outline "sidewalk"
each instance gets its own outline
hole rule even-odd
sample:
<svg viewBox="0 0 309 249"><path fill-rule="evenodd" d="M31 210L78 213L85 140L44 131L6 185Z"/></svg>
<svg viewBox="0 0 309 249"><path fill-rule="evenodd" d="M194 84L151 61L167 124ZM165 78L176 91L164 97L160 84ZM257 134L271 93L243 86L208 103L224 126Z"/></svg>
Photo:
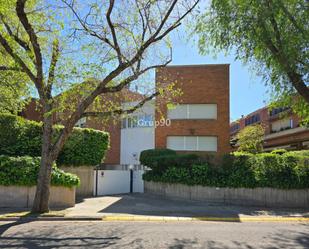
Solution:
<svg viewBox="0 0 309 249"><path fill-rule="evenodd" d="M116 221L122 220L125 221L191 221L195 220L228 221L240 222L247 221L296 221L309 222L309 210L281 209L270 209L258 207L225 206L201 202L175 199L165 199L160 196L145 194L131 194L129 195L121 195L87 198L79 201L74 207L59 211L55 211L44 217L61 217L67 219L88 219Z"/></svg>

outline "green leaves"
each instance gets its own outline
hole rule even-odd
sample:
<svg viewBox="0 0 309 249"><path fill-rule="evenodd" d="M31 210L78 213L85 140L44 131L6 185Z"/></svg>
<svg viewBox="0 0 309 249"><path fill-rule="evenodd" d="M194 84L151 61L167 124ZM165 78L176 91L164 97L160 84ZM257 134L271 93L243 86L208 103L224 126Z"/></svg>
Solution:
<svg viewBox="0 0 309 249"><path fill-rule="evenodd" d="M36 157L41 155L42 131L42 124L36 122L23 119L23 118L8 114L0 114L0 154L14 156L23 156L27 155ZM74 128L74 129L70 137L65 144L57 160L57 164L62 165L70 165L75 166L86 165L93 166L99 164L103 160L109 145L109 134L101 131L90 129ZM62 126L54 126L54 139L58 136L62 130Z"/></svg>
<svg viewBox="0 0 309 249"><path fill-rule="evenodd" d="M40 166L40 157L31 157L27 156L21 157L11 157L0 155L0 185L7 185L32 186L36 185L37 181L38 174ZM79 179L75 174L66 173L58 168L54 163L52 170L51 181L51 185L58 186L63 186L70 187L77 186L81 183Z"/></svg>
<svg viewBox="0 0 309 249"><path fill-rule="evenodd" d="M309 42L309 28L308 24L309 20L308 2L301 0L286 1L278 0L270 1L262 0L255 0L251 1L243 0L236 1L232 0L213 0L210 8L198 16L195 30L199 37L199 41L198 46L201 54L207 54L211 49L214 52L220 52L224 50L235 54L235 58L241 60L245 63L251 64L253 70L258 74L264 77L265 82L270 86L274 94L274 101L285 99L293 107L294 111L303 118L308 119L309 115L308 99L309 91L306 87L308 80L309 52L308 48ZM300 108L296 108L301 98L295 98L295 96L302 96L304 101L306 99L307 105ZM307 112L302 112L305 108Z"/></svg>
<svg viewBox="0 0 309 249"><path fill-rule="evenodd" d="M262 151L263 147L264 128L260 125L251 125L246 127L237 134L238 143L237 141L238 146L238 151L242 151L246 152L257 153Z"/></svg>
<svg viewBox="0 0 309 249"><path fill-rule="evenodd" d="M187 167L173 167L172 165L162 172L154 171L147 171L142 178L147 181L153 181L171 183L178 183L190 185L198 185L220 187L243 188L269 187L287 189L296 189L309 188L309 151L301 151L299 152L286 152L281 155L269 153L254 154L246 153L236 153L223 157L223 166L212 166L206 163L198 164L188 164Z"/></svg>

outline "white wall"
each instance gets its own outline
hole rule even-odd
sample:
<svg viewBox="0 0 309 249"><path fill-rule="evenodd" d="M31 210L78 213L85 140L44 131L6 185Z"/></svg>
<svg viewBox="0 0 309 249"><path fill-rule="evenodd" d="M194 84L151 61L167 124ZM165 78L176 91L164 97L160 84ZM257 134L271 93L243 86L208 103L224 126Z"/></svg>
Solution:
<svg viewBox="0 0 309 249"><path fill-rule="evenodd" d="M155 138L154 137L154 126L150 127L141 127L129 128L121 129L121 136L120 159L120 164L139 164L139 158L140 152L146 149L153 149L155 145L154 142ZM137 111L132 114L133 115L142 114L146 114L155 115L154 107L152 102L148 102L144 107Z"/></svg>

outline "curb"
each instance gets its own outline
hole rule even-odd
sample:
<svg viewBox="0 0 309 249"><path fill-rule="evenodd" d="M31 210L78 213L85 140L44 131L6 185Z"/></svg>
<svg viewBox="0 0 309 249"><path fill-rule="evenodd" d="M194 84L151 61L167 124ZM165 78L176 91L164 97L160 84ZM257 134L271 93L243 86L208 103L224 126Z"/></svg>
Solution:
<svg viewBox="0 0 309 249"><path fill-rule="evenodd" d="M46 217L42 216L44 217L0 217L0 221L102 221L102 217L64 217Z"/></svg>
<svg viewBox="0 0 309 249"><path fill-rule="evenodd" d="M79 217L75 216L69 217L34 217L0 217L0 221L127 221L134 222L138 221L143 222L183 222L202 221L225 222L302 222L309 223L309 217L247 217L179 217L157 216L129 216L111 215L107 215L109 216L97 217L85 216Z"/></svg>
<svg viewBox="0 0 309 249"><path fill-rule="evenodd" d="M156 222L171 222L179 221L177 222L190 221L207 221L230 222L309 222L309 218L303 217L175 217L153 216L105 216L101 218L104 221L142 221L147 222L145 221Z"/></svg>

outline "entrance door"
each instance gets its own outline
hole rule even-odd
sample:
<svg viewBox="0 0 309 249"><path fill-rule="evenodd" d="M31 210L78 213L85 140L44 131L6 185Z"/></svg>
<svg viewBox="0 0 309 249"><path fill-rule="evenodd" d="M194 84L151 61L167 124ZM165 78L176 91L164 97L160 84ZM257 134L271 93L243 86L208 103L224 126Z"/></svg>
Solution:
<svg viewBox="0 0 309 249"><path fill-rule="evenodd" d="M94 175L94 195L97 196L118 194L131 193L131 183L132 185L132 192L144 192L144 186L142 178L144 171L142 170L134 170L132 179L131 180L130 170L97 170Z"/></svg>

